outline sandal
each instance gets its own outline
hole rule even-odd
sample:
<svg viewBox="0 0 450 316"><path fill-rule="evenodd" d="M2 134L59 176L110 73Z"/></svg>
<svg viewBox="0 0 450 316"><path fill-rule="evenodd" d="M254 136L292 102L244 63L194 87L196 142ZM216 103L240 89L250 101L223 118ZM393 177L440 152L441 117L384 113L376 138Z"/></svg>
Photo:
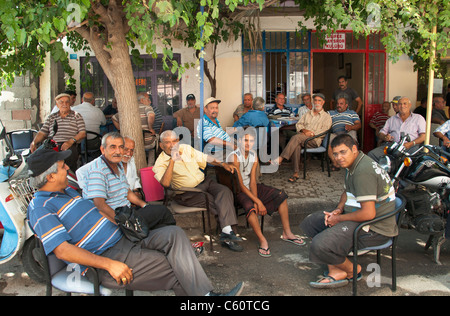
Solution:
<svg viewBox="0 0 450 316"><path fill-rule="evenodd" d="M337 288L345 286L349 284L349 280L347 278L342 280L337 280L333 277L331 276L327 276L321 278L315 282L310 282L310 286L316 288L324 289L327 288ZM321 281L327 280L330 282L323 282Z"/></svg>
<svg viewBox="0 0 450 316"><path fill-rule="evenodd" d="M258 254L263 257L271 257L270 249L269 247L267 248L258 247Z"/></svg>
<svg viewBox="0 0 450 316"><path fill-rule="evenodd" d="M298 246L302 246L306 244L306 242L301 238L299 237L301 236L296 236L297 238L290 239L288 238L283 238L283 236L279 237L284 241L289 242Z"/></svg>
<svg viewBox="0 0 450 316"><path fill-rule="evenodd" d="M288 181L289 182L294 183L301 177L297 176L293 176L289 178Z"/></svg>

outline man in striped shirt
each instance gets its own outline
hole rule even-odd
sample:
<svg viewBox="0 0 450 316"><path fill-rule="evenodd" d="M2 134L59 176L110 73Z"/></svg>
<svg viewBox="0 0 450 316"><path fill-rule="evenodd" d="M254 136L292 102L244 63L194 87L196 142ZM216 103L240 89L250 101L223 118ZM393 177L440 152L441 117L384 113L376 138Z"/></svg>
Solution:
<svg viewBox="0 0 450 316"><path fill-rule="evenodd" d="M55 97L57 107L59 108L59 111L49 115L45 121L44 124L30 145L31 152L34 152L38 148L39 144L49 137L52 137L54 141L58 143L58 148L62 151L71 150L71 155L66 159L66 163L74 173L77 169L77 164L79 156L79 144L86 136L86 132L85 123L82 116L78 113L71 110L70 95L65 93L62 93ZM57 130L55 134L53 128L55 120L57 123Z"/></svg>
<svg viewBox="0 0 450 316"><path fill-rule="evenodd" d="M90 200L83 199L76 191L68 187L67 170L64 160L70 155L70 151L57 152L47 149L39 149L27 159L28 167L32 174L32 185L38 189L28 208L28 218L34 231L42 242L47 255L53 252L60 260L83 266L82 272L87 267L99 268L99 278L102 285L108 288L122 288L149 291L173 289L176 295L214 295L211 283L197 259L183 230L176 226L168 226L150 231L148 237L136 244L124 238L118 226L102 214ZM244 286L242 282L226 295L238 295Z"/></svg>
<svg viewBox="0 0 450 316"><path fill-rule="evenodd" d="M235 145L231 138L222 127L218 119L219 103L222 101L210 96L205 102L203 120L203 131L202 129L202 125L200 120L197 127L197 133L198 137L204 141L208 145L204 148L203 152L207 154L211 154L222 151L223 152L224 148L229 148L232 150L230 152L236 149ZM218 159L221 157L214 157ZM225 159L220 160L224 161Z"/></svg>
<svg viewBox="0 0 450 316"><path fill-rule="evenodd" d="M337 99L336 110L332 110L328 112L332 119L332 132L330 136L329 145L331 142L337 135L342 134L349 134L357 143L357 132L361 127L361 123L360 119L358 115L355 111L348 109L348 101L345 95L340 95ZM330 144L328 147L328 154L332 163L332 170L339 171L339 167L334 159L332 152Z"/></svg>
<svg viewBox="0 0 450 316"><path fill-rule="evenodd" d="M77 177L82 178L84 182L79 184L83 190L83 197L87 199L92 199L95 205L105 217L114 222L115 210L120 207L135 205L139 208L135 211L145 219L150 229L168 225L174 225L175 221L169 210L164 205L148 205L142 200L130 189L122 163L124 144L124 139L118 132L112 132L103 136L101 148L102 155L88 164L77 173Z"/></svg>

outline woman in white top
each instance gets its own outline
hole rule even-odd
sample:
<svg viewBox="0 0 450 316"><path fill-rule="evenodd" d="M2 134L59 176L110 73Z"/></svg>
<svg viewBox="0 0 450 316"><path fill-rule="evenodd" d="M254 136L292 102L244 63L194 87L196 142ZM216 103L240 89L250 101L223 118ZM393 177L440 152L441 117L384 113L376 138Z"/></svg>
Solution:
<svg viewBox="0 0 450 316"><path fill-rule="evenodd" d="M299 246L306 243L298 236L294 235L290 229L287 200L288 197L285 192L263 184L257 183L257 172L259 163L256 153L251 150L255 142L255 137L256 133L251 133L251 128L248 128L245 133L238 138L238 149L233 152L228 156L227 161L235 166L238 171L239 185L240 191L236 198L239 203L247 213L247 220L259 239L259 244L258 253L264 257L270 257L271 255L268 243L261 230L258 219L258 215L263 216L267 214L271 215L274 211L279 211L283 228L283 232L282 239Z"/></svg>

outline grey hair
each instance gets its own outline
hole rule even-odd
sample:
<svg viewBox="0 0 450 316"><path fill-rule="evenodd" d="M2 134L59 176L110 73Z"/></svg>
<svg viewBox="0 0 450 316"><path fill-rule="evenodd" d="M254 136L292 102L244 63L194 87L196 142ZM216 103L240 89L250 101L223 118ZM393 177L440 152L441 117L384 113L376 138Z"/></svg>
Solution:
<svg viewBox="0 0 450 316"><path fill-rule="evenodd" d="M30 185L38 190L44 186L47 182L47 176L50 174L57 173L58 171L58 161L51 166L51 167L41 174L35 177L30 177Z"/></svg>
<svg viewBox="0 0 450 316"><path fill-rule="evenodd" d="M104 148L106 148L107 142L107 138L112 137L114 139L121 138L124 142L124 139L120 133L116 132L111 132L106 134L102 137L101 146Z"/></svg>
<svg viewBox="0 0 450 316"><path fill-rule="evenodd" d="M178 139L178 135L172 130L167 130L162 133L161 132L160 139L161 143L165 138L172 137L176 138L177 139Z"/></svg>
<svg viewBox="0 0 450 316"><path fill-rule="evenodd" d="M256 97L253 101L253 109L256 110L263 110L265 105L265 100L261 97Z"/></svg>

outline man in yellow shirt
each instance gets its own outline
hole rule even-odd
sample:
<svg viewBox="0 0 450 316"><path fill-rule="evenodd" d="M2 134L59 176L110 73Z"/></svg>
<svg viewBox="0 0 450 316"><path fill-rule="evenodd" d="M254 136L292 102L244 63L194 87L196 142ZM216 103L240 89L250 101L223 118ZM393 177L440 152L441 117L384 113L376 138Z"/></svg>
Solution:
<svg viewBox="0 0 450 316"><path fill-rule="evenodd" d="M163 151L156 161L153 170L155 174L155 178L165 187L170 187L177 189L184 187L201 189L202 191L207 192L210 210L213 214L218 216L220 225L222 229L220 240L223 245L234 251L241 251L244 249L235 241L242 241L242 239L236 236L232 229L232 225L237 225L237 218L235 212L233 194L227 187L217 183L210 178L206 178L204 173L201 169L205 169L208 162L215 166L221 166L228 171L234 173L236 169L234 166L218 161L209 156L204 154L185 144L179 144L179 139L175 132L169 130L162 133L160 137L160 145ZM192 207L204 207L206 203L204 195L196 192L185 192L176 195L174 199L179 204Z"/></svg>

